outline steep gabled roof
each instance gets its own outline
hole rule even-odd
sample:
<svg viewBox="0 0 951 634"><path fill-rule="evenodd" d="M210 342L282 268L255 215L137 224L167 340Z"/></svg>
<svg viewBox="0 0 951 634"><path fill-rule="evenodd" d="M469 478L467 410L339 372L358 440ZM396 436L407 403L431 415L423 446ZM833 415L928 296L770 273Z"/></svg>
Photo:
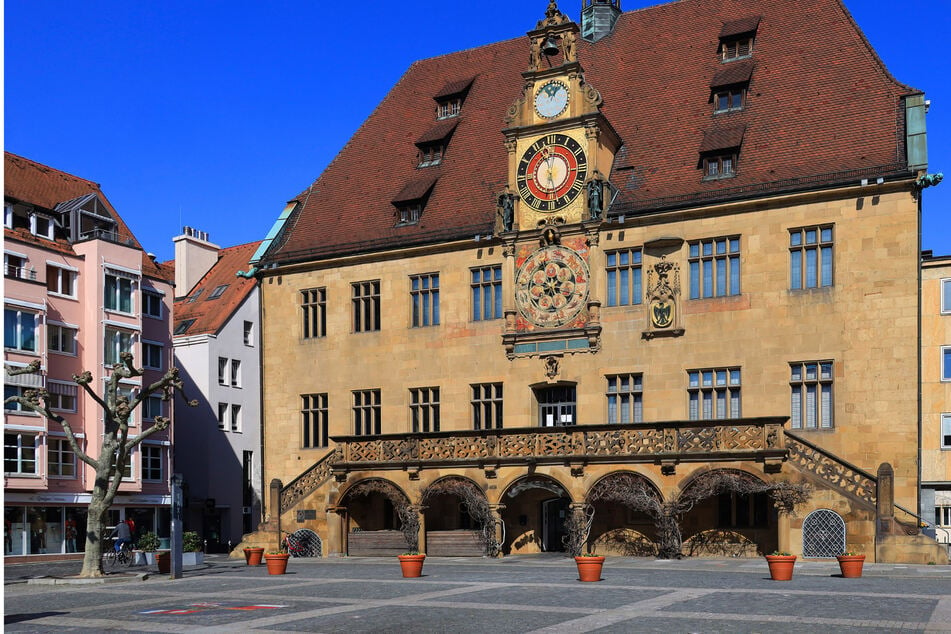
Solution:
<svg viewBox="0 0 951 634"><path fill-rule="evenodd" d="M805 0L795 3L770 0L683 0L622 14L613 33L594 43L578 42L578 61L584 66L586 82L602 93L604 114L623 141L610 177L621 193L611 212L634 214L711 201L727 200L859 180L858 173L892 176L907 174L901 97L918 93L891 77L839 0ZM523 37L414 63L313 185L297 197L299 205L265 258L265 262L291 262L490 233L495 222L495 195L506 184L508 159L501 132L508 107L519 97L528 60L528 39ZM460 77L474 77L439 167L416 168L416 143L435 127L432 99ZM700 148L723 136L725 130L743 130L736 177L703 181L698 162ZM438 176L418 223L397 227L391 202L423 178ZM743 111L714 115L710 100L711 85L721 81L750 81L748 98ZM755 29L755 43L751 60L723 62L718 55L722 33Z"/></svg>
<svg viewBox="0 0 951 634"><path fill-rule="evenodd" d="M146 253L131 231L106 197L98 184L5 151L4 181L5 199L29 204L41 210L51 211L60 203L77 199L93 194L97 196L109 214L117 223L118 238L122 243L142 251L142 271L145 276L171 281L166 274ZM5 238L39 245L66 253L75 253L70 244L61 238L53 242L31 235L27 230L5 229Z"/></svg>
<svg viewBox="0 0 951 634"><path fill-rule="evenodd" d="M245 267L259 245L261 241L220 249L218 260L192 289L188 297L184 297L176 301L173 308L174 319L173 332L186 320L194 320L187 330L179 335L185 337L200 334L218 334L238 308L252 291L257 283L255 279L236 276L236 272ZM174 261L163 263L163 267L174 270ZM214 290L226 286L219 296L213 298ZM188 300L199 294L195 301Z"/></svg>

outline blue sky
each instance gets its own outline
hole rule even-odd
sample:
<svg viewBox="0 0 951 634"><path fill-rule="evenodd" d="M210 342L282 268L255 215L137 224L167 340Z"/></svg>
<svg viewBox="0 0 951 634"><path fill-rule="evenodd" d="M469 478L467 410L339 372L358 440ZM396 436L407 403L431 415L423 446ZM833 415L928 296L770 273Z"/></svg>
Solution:
<svg viewBox="0 0 951 634"><path fill-rule="evenodd" d="M481 0L477 3L446 3L423 0L345 2L125 0L117 1L5 0L4 149L98 183L147 250L164 260L173 257L172 239L184 224L209 232L211 241L227 247L263 238L287 201L315 179L414 60L524 35L544 13L547 0ZM948 171L948 181L924 192L923 248L951 255L951 70L951 11L943 0L845 0L850 11L896 79L923 90L932 103L928 119L930 172ZM578 21L581 3L561 1L560 8ZM629 11L658 2L625 0L621 6Z"/></svg>

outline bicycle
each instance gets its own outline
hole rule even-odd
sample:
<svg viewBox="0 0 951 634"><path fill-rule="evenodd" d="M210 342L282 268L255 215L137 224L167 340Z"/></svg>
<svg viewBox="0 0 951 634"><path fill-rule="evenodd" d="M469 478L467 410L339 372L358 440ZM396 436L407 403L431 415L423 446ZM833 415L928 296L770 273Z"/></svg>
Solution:
<svg viewBox="0 0 951 634"><path fill-rule="evenodd" d="M124 541L118 549L114 544L104 556L107 564L112 568L116 568L123 565L130 566L134 563L134 553L133 555L131 544Z"/></svg>
<svg viewBox="0 0 951 634"><path fill-rule="evenodd" d="M321 540L316 533L308 529L301 529L292 533L283 530L284 536L281 542L287 553L294 557L320 557L322 548Z"/></svg>

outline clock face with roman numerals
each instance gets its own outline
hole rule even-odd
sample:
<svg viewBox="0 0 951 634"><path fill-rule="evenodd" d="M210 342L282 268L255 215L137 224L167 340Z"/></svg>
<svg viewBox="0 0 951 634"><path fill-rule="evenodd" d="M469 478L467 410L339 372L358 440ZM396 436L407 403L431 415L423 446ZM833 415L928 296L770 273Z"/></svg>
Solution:
<svg viewBox="0 0 951 634"><path fill-rule="evenodd" d="M583 189L587 171L587 160L583 149L577 141L565 134L549 134L540 138L527 149L519 161L516 178L516 182L521 200L530 207L541 212L551 212L560 210L576 199Z"/></svg>

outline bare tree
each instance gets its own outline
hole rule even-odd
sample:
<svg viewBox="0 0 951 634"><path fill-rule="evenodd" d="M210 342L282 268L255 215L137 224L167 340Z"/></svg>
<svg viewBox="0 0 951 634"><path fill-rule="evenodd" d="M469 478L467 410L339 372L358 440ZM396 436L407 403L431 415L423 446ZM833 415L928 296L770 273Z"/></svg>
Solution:
<svg viewBox="0 0 951 634"><path fill-rule="evenodd" d="M587 500L589 504L600 500L617 502L635 511L645 513L653 520L657 533L658 557L663 559L680 558L683 540L680 522L685 514L701 502L724 493L747 495L762 493L769 495L779 514L788 514L811 496L811 488L806 484L794 484L786 481L772 483L764 482L744 472L732 470L715 470L698 477L688 484L686 488L666 502L646 479L630 473L615 474L599 482L590 493Z"/></svg>
<svg viewBox="0 0 951 634"><path fill-rule="evenodd" d="M5 404L15 403L27 410L37 413L62 426L69 444L80 460L95 470L95 479L88 508L86 538L81 577L98 577L103 575L102 554L107 513L115 498L132 450L148 437L169 427L170 418L157 416L151 426L130 437L129 422L134 411L150 396L160 394L163 401L171 401L176 391L184 394L183 383L178 369L173 367L163 375L161 379L147 386L131 399L119 391L119 381L143 375L143 369L134 367L132 353L125 352L120 355L121 362L115 364L101 396L93 389L93 374L88 371L73 376L73 381L98 404L103 414L102 441L98 457L90 456L79 442L69 421L51 410L49 394L46 389L26 390L22 395L6 397ZM25 367L6 369L9 375L33 374L39 371L41 363L37 360ZM194 407L199 403L192 399L187 405Z"/></svg>

